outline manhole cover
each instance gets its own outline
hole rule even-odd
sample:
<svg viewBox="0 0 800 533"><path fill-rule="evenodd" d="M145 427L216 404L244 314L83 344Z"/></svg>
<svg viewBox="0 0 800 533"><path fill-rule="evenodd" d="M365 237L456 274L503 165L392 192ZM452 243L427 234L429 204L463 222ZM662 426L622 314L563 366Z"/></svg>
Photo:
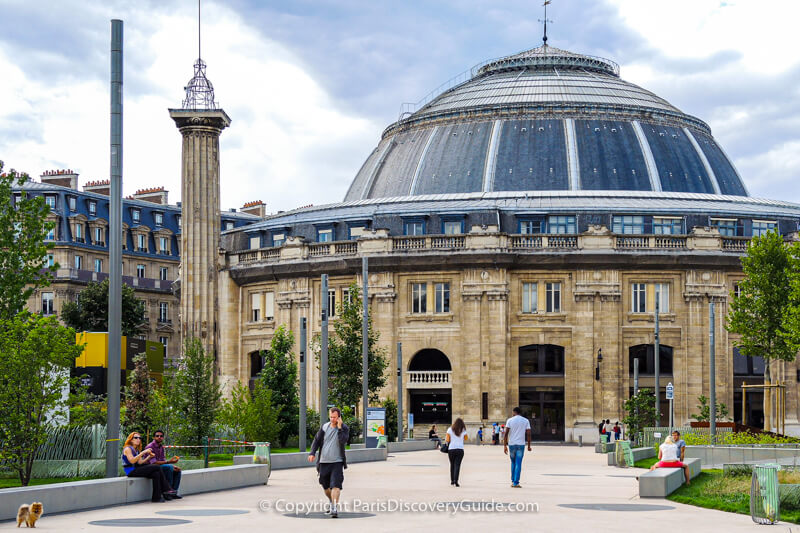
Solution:
<svg viewBox="0 0 800 533"><path fill-rule="evenodd" d="M283 516L296 518L319 519L333 520L330 515L323 512L313 512L305 514L285 513ZM354 512L340 512L337 519L348 519L372 517L376 516L375 514Z"/></svg>
<svg viewBox="0 0 800 533"><path fill-rule="evenodd" d="M600 511L625 512L659 511L666 510L671 510L675 508L674 506L651 504L620 504L606 503L590 504L558 504L559 507L574 509Z"/></svg>
<svg viewBox="0 0 800 533"><path fill-rule="evenodd" d="M246 514L251 511L236 509L178 509L174 510L159 511L155 514L171 516L220 516Z"/></svg>
<svg viewBox="0 0 800 533"><path fill-rule="evenodd" d="M157 527L178 525L192 523L190 520L167 518L127 518L125 519L118 519L98 520L89 522L90 525L116 527Z"/></svg>

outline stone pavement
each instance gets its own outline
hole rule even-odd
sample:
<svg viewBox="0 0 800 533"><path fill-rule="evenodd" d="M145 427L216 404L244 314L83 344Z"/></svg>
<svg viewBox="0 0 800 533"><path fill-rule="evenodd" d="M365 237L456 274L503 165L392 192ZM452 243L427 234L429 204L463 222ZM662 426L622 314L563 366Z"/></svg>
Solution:
<svg viewBox="0 0 800 533"><path fill-rule="evenodd" d="M510 488L510 465L500 446L467 446L462 471L460 488L450 486L447 456L435 450L394 454L385 462L355 464L345 471L343 502L350 507L336 520L325 517L319 507L323 495L312 468L275 471L266 486L188 496L182 500L158 504L146 503L58 515L45 514L37 525L42 531L132 531L131 527L93 525L96 521L130 519L152 524L145 531L208 531L230 533L257 530L310 532L315 531L401 531L454 527L461 531L497 531L508 526L539 531L611 531L662 532L675 527L683 533L717 531L733 532L760 530L748 516L703 509L656 499L638 499L635 477L639 469L619 469L607 466L605 455L595 454L592 447L534 446L534 451L525 455L520 489ZM528 505L527 512L487 511L494 503ZM437 505L445 510L423 512L415 508L422 505ZM780 524L769 531L789 531L787 524ZM0 530L16 527L13 522L2 522ZM315 506L307 516L301 506ZM297 509L302 517L295 517L291 511ZM396 506L405 506L406 510L394 511ZM483 513L473 511L483 506Z"/></svg>

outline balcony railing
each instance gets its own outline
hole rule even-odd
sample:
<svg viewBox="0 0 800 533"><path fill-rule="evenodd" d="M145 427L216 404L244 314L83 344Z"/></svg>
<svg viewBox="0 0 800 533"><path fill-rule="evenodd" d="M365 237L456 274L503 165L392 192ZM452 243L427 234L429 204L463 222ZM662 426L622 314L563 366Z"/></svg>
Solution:
<svg viewBox="0 0 800 533"><path fill-rule="evenodd" d="M466 238L462 235L460 236L431 237L431 248L436 249L461 249L465 248Z"/></svg>
<svg viewBox="0 0 800 533"><path fill-rule="evenodd" d="M451 378L452 371L407 371L407 387L412 388L448 388L452 387Z"/></svg>
<svg viewBox="0 0 800 533"><path fill-rule="evenodd" d="M687 249L687 240L686 236L659 235L625 235L616 237L616 249L648 249L652 248L661 249Z"/></svg>
<svg viewBox="0 0 800 533"><path fill-rule="evenodd" d="M578 249L578 237L575 235L548 235L544 234L540 235L514 235L510 237L510 249L543 249L547 248L574 249Z"/></svg>
<svg viewBox="0 0 800 533"><path fill-rule="evenodd" d="M331 243L314 243L308 245L309 257L317 257L322 256L331 255Z"/></svg>
<svg viewBox="0 0 800 533"><path fill-rule="evenodd" d="M426 237L416 237L395 237L393 240L393 250L408 250L425 249Z"/></svg>
<svg viewBox="0 0 800 533"><path fill-rule="evenodd" d="M738 237L734 238L722 238L722 248L724 251L737 252L746 252L748 244L751 239L748 237Z"/></svg>

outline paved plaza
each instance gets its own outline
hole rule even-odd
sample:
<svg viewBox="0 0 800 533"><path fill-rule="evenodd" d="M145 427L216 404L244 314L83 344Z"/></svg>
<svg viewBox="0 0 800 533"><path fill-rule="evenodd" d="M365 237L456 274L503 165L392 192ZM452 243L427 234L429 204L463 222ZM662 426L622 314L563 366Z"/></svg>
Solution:
<svg viewBox="0 0 800 533"><path fill-rule="evenodd" d="M128 520L143 525L149 523L146 531L216 531L229 533L249 531L406 531L455 526L461 531L496 531L509 526L537 531L659 531L676 528L681 531L755 531L765 527L755 525L748 516L703 509L656 499L639 500L635 476L643 470L608 467L605 455L595 454L592 447L539 446L525 456L520 489L510 488L509 463L500 446L466 446L460 488L450 487L447 456L435 450L392 454L386 462L352 464L346 471L342 503L348 508L336 521L324 516L320 507L322 493L312 468L273 471L269 485L189 496L182 500L158 504L146 503L57 515L45 514L36 527L44 531L131 531L132 525L113 521ZM511 503L515 511L491 511L491 506ZM769 531L790 531L788 525L780 524ZM2 522L0 529L15 528L14 522ZM422 510L418 508L438 506L439 510ZM102 521L111 521L113 525L95 525ZM298 510L303 517L295 517L291 511ZM312 508L306 516L304 507Z"/></svg>

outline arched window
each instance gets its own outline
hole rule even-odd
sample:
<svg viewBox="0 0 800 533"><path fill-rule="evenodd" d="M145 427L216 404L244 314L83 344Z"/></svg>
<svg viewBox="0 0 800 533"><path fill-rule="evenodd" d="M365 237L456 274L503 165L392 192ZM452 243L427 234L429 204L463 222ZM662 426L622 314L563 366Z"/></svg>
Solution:
<svg viewBox="0 0 800 533"><path fill-rule="evenodd" d="M436 349L423 349L415 354L409 363L408 368L409 371L448 371L452 370L451 364L447 356L442 352Z"/></svg>
<svg viewBox="0 0 800 533"><path fill-rule="evenodd" d="M521 376L540 375L564 375L564 348L561 346L546 344L544 345L530 345L519 347L519 372Z"/></svg>
<svg viewBox="0 0 800 533"><path fill-rule="evenodd" d="M634 360L639 359L639 375L655 375L655 349L653 344L644 344L629 347L629 371L632 376L634 372ZM663 375L672 374L673 370L673 347L665 345L660 345L659 369L659 373Z"/></svg>

